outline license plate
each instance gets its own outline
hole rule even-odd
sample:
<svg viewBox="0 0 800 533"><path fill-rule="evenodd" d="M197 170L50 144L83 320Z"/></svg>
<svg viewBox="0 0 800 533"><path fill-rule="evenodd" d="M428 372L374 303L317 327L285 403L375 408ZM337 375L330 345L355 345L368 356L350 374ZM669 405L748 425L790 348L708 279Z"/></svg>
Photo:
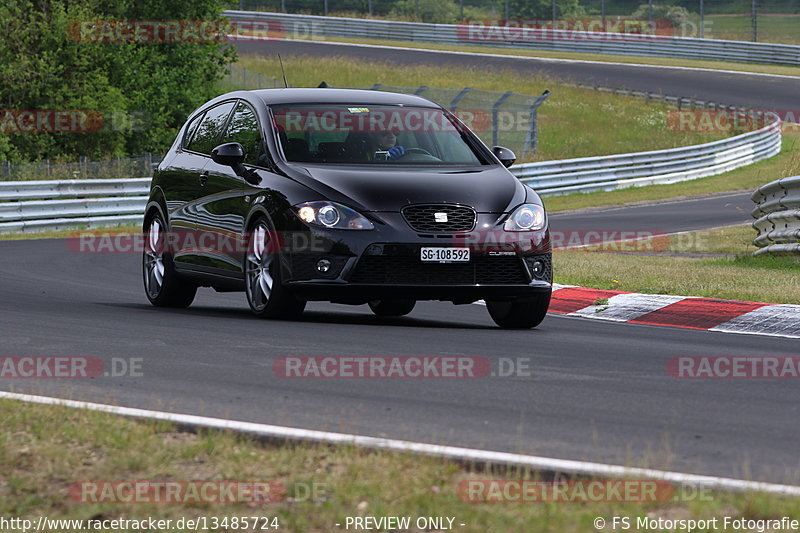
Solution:
<svg viewBox="0 0 800 533"><path fill-rule="evenodd" d="M426 262L437 262L441 263L462 262L470 262L470 248L451 248L429 247L421 247L421 261Z"/></svg>

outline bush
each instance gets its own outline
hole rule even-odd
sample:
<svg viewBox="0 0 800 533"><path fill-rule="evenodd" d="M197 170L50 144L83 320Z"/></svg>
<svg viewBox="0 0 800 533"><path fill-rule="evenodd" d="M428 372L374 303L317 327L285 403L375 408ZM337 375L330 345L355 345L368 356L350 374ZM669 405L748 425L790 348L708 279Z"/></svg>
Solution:
<svg viewBox="0 0 800 533"><path fill-rule="evenodd" d="M0 99L3 110L74 110L89 111L103 118L103 129L90 133L16 132L9 113L0 112L0 160L73 159L81 154L94 158L149 152L162 152L173 141L175 133L190 112L216 92L214 84L222 76L225 67L235 56L235 52L223 49L221 43L164 43L86 42L76 38L75 30L79 21L128 20L215 20L220 18L221 7L216 0L115 0L5 0L0 7L0 27L5 28L0 43ZM138 128L123 127L131 115L143 121Z"/></svg>

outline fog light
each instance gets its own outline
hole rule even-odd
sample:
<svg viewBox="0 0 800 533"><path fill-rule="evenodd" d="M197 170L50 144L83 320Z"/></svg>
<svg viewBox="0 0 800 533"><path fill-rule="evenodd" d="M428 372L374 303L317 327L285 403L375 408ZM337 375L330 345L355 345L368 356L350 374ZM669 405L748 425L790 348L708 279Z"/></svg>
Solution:
<svg viewBox="0 0 800 533"><path fill-rule="evenodd" d="M320 259L316 264L316 266L317 270L321 273L326 273L330 270L331 266L331 261L327 259Z"/></svg>
<svg viewBox="0 0 800 533"><path fill-rule="evenodd" d="M545 263L541 260L536 260L532 266L532 272L534 277L540 278L544 275L545 271Z"/></svg>

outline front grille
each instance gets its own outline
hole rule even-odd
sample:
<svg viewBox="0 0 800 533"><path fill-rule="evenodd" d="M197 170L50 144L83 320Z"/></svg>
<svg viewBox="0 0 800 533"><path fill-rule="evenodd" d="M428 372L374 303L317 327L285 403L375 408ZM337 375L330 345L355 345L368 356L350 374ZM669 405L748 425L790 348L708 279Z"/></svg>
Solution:
<svg viewBox="0 0 800 533"><path fill-rule="evenodd" d="M442 204L438 205L414 205L403 208L402 213L408 224L416 231L426 233L448 232L471 231L475 225L476 215L475 211L468 207L453 205ZM446 213L447 222L436 222L436 213Z"/></svg>
<svg viewBox="0 0 800 533"><path fill-rule="evenodd" d="M529 279L521 260L516 256L491 256L483 254L473 254L469 263L422 263L419 256L419 247L413 247L405 250L412 253L396 254L372 255L369 250L359 260L349 280L354 283L383 284L446 285L474 284L529 284Z"/></svg>

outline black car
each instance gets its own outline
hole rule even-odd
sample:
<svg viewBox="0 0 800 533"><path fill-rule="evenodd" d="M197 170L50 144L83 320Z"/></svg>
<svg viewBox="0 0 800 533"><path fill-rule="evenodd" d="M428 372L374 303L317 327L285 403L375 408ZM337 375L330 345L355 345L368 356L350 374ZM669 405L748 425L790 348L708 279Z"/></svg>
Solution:
<svg viewBox="0 0 800 533"><path fill-rule="evenodd" d="M369 306L376 315L401 316L411 312L417 300L442 300L464 305L484 299L492 319L503 328L529 328L538 325L546 314L552 290L551 248L547 219L540 197L506 170L516 160L512 151L501 147L488 148L461 122L444 108L420 97L376 91L323 88L317 89L277 89L233 92L215 98L192 113L154 175L144 221L145 243L143 271L146 296L155 306L186 307L193 301L198 286L211 287L219 291L244 291L252 311L260 317L285 318L298 316L310 299Z"/></svg>

